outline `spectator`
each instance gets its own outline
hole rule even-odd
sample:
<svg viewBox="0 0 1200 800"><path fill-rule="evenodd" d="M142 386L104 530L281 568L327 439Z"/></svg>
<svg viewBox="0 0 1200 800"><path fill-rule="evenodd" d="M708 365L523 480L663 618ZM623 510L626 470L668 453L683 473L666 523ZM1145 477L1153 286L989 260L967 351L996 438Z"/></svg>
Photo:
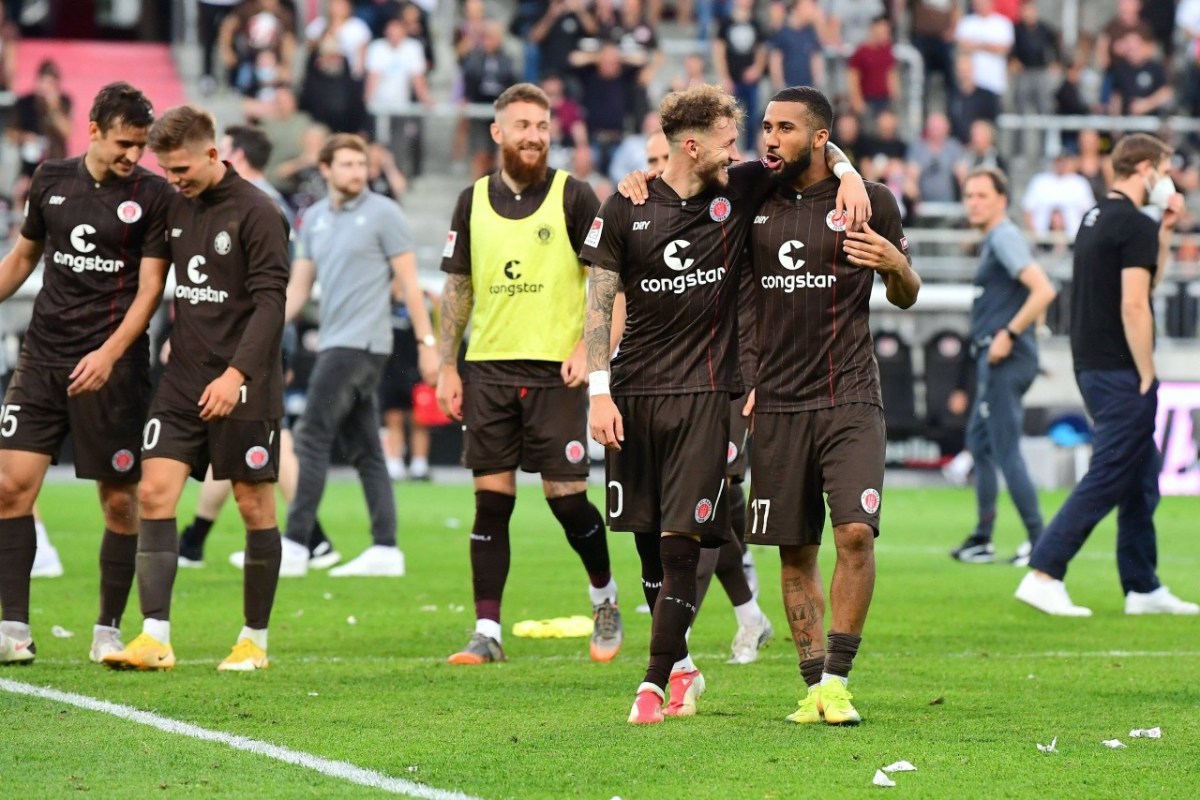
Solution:
<svg viewBox="0 0 1200 800"><path fill-rule="evenodd" d="M963 145L950 135L950 122L944 114L935 112L927 118L922 138L913 144L909 151L909 165L910 177L917 187L917 195L920 200L929 202L952 203L960 199L959 183L955 175L955 167L963 156Z"/></svg>
<svg viewBox="0 0 1200 800"><path fill-rule="evenodd" d="M862 137L859 147L859 156L864 167L868 167L867 172L871 172L867 162L881 158L885 161L892 159L906 160L908 146L899 136L899 119L893 111L884 111L876 117L875 134ZM868 179L877 180L879 172L875 171L876 176Z"/></svg>
<svg viewBox="0 0 1200 800"><path fill-rule="evenodd" d="M956 30L956 40L959 54L970 56L972 80L977 88L995 95L997 109L1007 90L1007 67L1008 57L1014 43L1014 27L1012 21L995 10L995 0L971 0L972 12L959 21Z"/></svg>
<svg viewBox="0 0 1200 800"><path fill-rule="evenodd" d="M571 57L572 64L580 68L580 77L583 89L583 102L595 166L601 174L607 174L610 158L626 134L629 119L634 112L633 94L640 90L636 78L642 64L637 62L637 56L623 57L617 45L607 41L594 54L576 50Z"/></svg>
<svg viewBox="0 0 1200 800"><path fill-rule="evenodd" d="M886 16L879 16L871 25L868 39L855 50L848 61L847 81L851 108L857 114L862 115L868 111L873 115L892 109L893 102L900 96L900 79L898 63L893 53L893 38L891 26Z"/></svg>
<svg viewBox="0 0 1200 800"><path fill-rule="evenodd" d="M971 124L963 156L956 166L956 173L960 186L970 173L979 169L996 169L1007 174L1006 161L997 148L995 142L995 128L989 121L977 120Z"/></svg>
<svg viewBox="0 0 1200 800"><path fill-rule="evenodd" d="M661 130L661 121L658 111L651 111L644 116L639 134L626 136L613 155L607 174L613 185L617 184L628 174L636 170L646 170L648 142L651 137Z"/></svg>
<svg viewBox="0 0 1200 800"><path fill-rule="evenodd" d="M571 72L570 57L578 48L581 38L597 35L598 27L584 0L550 0L545 14L529 34L530 40L539 46L539 68L541 77L554 76L565 78Z"/></svg>
<svg viewBox="0 0 1200 800"><path fill-rule="evenodd" d="M328 189L325 179L317 165L321 149L330 135L329 128L320 124L313 124L302 134L300 155L279 164L276 170L277 182L288 203L299 217L309 207L326 196Z"/></svg>
<svg viewBox="0 0 1200 800"><path fill-rule="evenodd" d="M1014 30L1014 41L1010 66L1013 73L1014 91L1014 109L1019 114L1051 114L1053 109L1054 78L1058 71L1061 60L1059 33L1039 17L1037 0L1022 0L1020 8L1020 20ZM1025 136L1017 136L1017 149L1023 153L1026 149Z"/></svg>
<svg viewBox="0 0 1200 800"><path fill-rule="evenodd" d="M71 98L62 91L60 69L54 61L46 59L38 67L34 91L16 99L10 135L17 145L20 162L20 172L14 191L14 203L19 207L23 201L30 180L39 164L46 160L66 158L68 141L72 128L71 116L73 107Z"/></svg>
<svg viewBox="0 0 1200 800"><path fill-rule="evenodd" d="M308 41L306 64L300 99L300 107L335 133L359 133L366 129L367 123L363 84L355 65L361 61L360 52L352 51L349 55L338 34L347 24L339 17L332 17L322 36ZM348 7L348 0L335 0L330 9L340 8L339 15ZM363 26L360 32L366 31L365 23L355 20Z"/></svg>
<svg viewBox="0 0 1200 800"><path fill-rule="evenodd" d="M851 53L869 40L874 23L881 17L886 17L887 9L883 0L821 0L821 9L826 20L824 40L828 45L842 49L845 53Z"/></svg>
<svg viewBox="0 0 1200 800"><path fill-rule="evenodd" d="M602 31L602 35L617 44L625 60L631 63L638 63L642 65L638 74L638 81L641 91L635 92L633 112L637 117L649 112L647 91L657 72L665 61L665 55L659 47L656 33L642 11L642 0L622 0L619 18L615 26Z"/></svg>
<svg viewBox="0 0 1200 800"><path fill-rule="evenodd" d="M565 95L565 84L561 78L552 76L545 79L541 85L550 100L551 126L549 165L553 168L586 175L591 172L591 152L586 124L583 117L583 111L579 104Z"/></svg>
<svg viewBox="0 0 1200 800"><path fill-rule="evenodd" d="M413 3L406 3L401 7L400 17L409 38L418 41L421 45L425 56L426 68L427 73L432 73L436 66L435 53L425 14L422 8Z"/></svg>
<svg viewBox="0 0 1200 800"><path fill-rule="evenodd" d="M226 128L218 149L221 158L229 163L241 177L269 196L284 214L291 229L295 224L295 214L284 198L266 178L263 171L271 156L272 144L261 129L249 126L235 125Z"/></svg>
<svg viewBox="0 0 1200 800"><path fill-rule="evenodd" d="M308 115L298 109L295 93L289 86L279 87L272 99L268 101L243 99L243 109L247 120L263 129L273 146L265 172L277 189L282 187L276 171L278 165L296 157L301 153L301 144L304 134L314 123Z"/></svg>
<svg viewBox="0 0 1200 800"><path fill-rule="evenodd" d="M296 46L296 25L294 13L279 0L244 0L223 20L219 33L219 47L231 86L244 94L251 92L254 85L254 71L258 53L263 50L272 50L275 55L282 75L292 75Z"/></svg>
<svg viewBox="0 0 1200 800"><path fill-rule="evenodd" d="M1185 68L1182 83L1182 112L1192 116L1200 115L1200 0L1181 0L1176 13L1175 24L1186 37L1187 43L1185 54Z"/></svg>
<svg viewBox="0 0 1200 800"><path fill-rule="evenodd" d="M682 91L692 87L701 85L709 82L705 61L702 56L694 53L685 56L682 63L683 71L672 80L671 87L673 91Z"/></svg>
<svg viewBox="0 0 1200 800"><path fill-rule="evenodd" d="M1063 216L1062 229L1067 233L1069 240L1073 240L1083 216L1096 204L1096 198L1087 179L1078 174L1076 160L1070 153L1061 152L1054 159L1052 169L1036 174L1030 181L1026 189L1022 203L1027 229L1040 237L1050 233L1052 216L1056 210Z"/></svg>
<svg viewBox="0 0 1200 800"><path fill-rule="evenodd" d="M811 86L822 85L825 81L825 64L817 27L819 11L815 0L796 0L788 14L786 22L771 40L771 51L769 57L769 67L772 86L777 91L790 86L806 85Z"/></svg>
<svg viewBox="0 0 1200 800"><path fill-rule="evenodd" d="M406 193L408 185L407 178L399 168L391 151L378 141L367 144L368 165L367 184L371 192L398 201Z"/></svg>
<svg viewBox="0 0 1200 800"><path fill-rule="evenodd" d="M948 114L955 137L965 142L969 137L971 128L976 120L981 120L994 123L998 117L1001 109L1001 98L992 92L980 88L975 85L970 55L961 55L956 60L956 70L958 91L948 105Z"/></svg>
<svg viewBox="0 0 1200 800"><path fill-rule="evenodd" d="M1125 115L1148 115L1167 113L1174 100L1174 90L1168 81L1166 71L1162 63L1154 59L1154 44L1143 32L1131 31L1123 36L1119 43L1122 59L1114 63L1110 71L1112 83L1112 96L1110 102L1110 113Z"/></svg>
<svg viewBox="0 0 1200 800"><path fill-rule="evenodd" d="M1096 199L1105 197L1113 178L1111 160L1103 148L1104 143L1096 130L1089 130L1078 131L1077 140L1078 150L1077 173L1087 180Z"/></svg>
<svg viewBox="0 0 1200 800"><path fill-rule="evenodd" d="M373 38L369 27L364 21L353 15L354 8L350 0L328 0L327 15L315 17L307 27L305 33L310 48L315 46L324 51L337 49L349 65L351 74L357 79L361 79L365 71L365 60L367 48Z"/></svg>
<svg viewBox="0 0 1200 800"><path fill-rule="evenodd" d="M418 420L418 415L414 414L414 391L422 384L419 366L419 348L407 307L402 301L395 301L392 307L391 321L393 341L391 354L384 370L380 384L379 399L384 425L383 448L387 472L392 481L412 480L430 481L429 457L431 446L430 430ZM406 449L411 460L407 468L404 459ZM410 435L406 436L406 426L411 430ZM428 383L422 387L429 391Z"/></svg>
<svg viewBox="0 0 1200 800"><path fill-rule="evenodd" d="M1140 12L1140 17L1149 27L1152 35L1152 39L1161 49L1164 63L1167 67L1169 76L1174 74L1173 66L1175 51L1175 19L1178 0L1143 0Z"/></svg>
<svg viewBox="0 0 1200 800"><path fill-rule="evenodd" d="M864 138L861 133L861 124L858 116L851 113L842 113L835 119L835 135L834 140L846 155L851 164L857 168L861 159L862 146Z"/></svg>
<svg viewBox="0 0 1200 800"><path fill-rule="evenodd" d="M466 54L461 63L464 101L474 104L492 104L508 86L516 82L516 70L511 58L503 49L504 37L504 26L497 22L489 20L484 27L484 33L480 44ZM477 178L493 170L495 158L495 146L492 140L490 125L487 119L471 119L469 145L472 162L472 177Z"/></svg>
<svg viewBox="0 0 1200 800"><path fill-rule="evenodd" d="M199 0L198 9L198 24L199 42L202 53L202 73L200 81L201 92L206 96L211 95L216 87L214 65L214 56L219 36L219 32L225 19L241 0Z"/></svg>
<svg viewBox="0 0 1200 800"><path fill-rule="evenodd" d="M748 120L758 120L759 85L767 66L767 37L755 17L754 0L735 0L730 17L720 21L711 49L713 65L718 79L725 89L736 97ZM743 128L742 147L748 150L753 148L754 126L747 123Z"/></svg>
<svg viewBox="0 0 1200 800"><path fill-rule="evenodd" d="M1084 85L1086 62L1077 56L1076 60L1067 67L1062 81L1054 95L1054 113L1061 116L1086 116L1096 110L1087 98L1086 89ZM1062 147L1066 149L1077 149L1078 132L1073 130L1063 130L1060 135Z"/></svg>
<svg viewBox="0 0 1200 800"><path fill-rule="evenodd" d="M1117 0L1116 14L1103 28L1096 41L1096 63L1102 72L1107 72L1119 61L1125 57L1118 52L1120 42L1128 33L1135 32L1141 33L1145 39L1153 41L1153 32L1150 27L1141 17L1141 0Z"/></svg>
<svg viewBox="0 0 1200 800"><path fill-rule="evenodd" d="M922 56L925 78L924 99L931 96L929 79L935 74L940 74L943 81L947 105L952 101L957 90L954 57L954 43L956 30L960 15L960 3L943 0L912 0L911 42ZM926 99L926 112L930 106Z"/></svg>
<svg viewBox="0 0 1200 800"><path fill-rule="evenodd" d="M384 37L371 43L367 49L365 98L368 110L376 117L376 137L392 147L403 146L405 154L412 156L406 165L414 176L421 174L423 147L423 119L419 113L415 113L414 98L427 107L432 107L433 103L425 73L427 65L423 48L417 40L409 37L405 24L399 16L394 16L386 24Z"/></svg>

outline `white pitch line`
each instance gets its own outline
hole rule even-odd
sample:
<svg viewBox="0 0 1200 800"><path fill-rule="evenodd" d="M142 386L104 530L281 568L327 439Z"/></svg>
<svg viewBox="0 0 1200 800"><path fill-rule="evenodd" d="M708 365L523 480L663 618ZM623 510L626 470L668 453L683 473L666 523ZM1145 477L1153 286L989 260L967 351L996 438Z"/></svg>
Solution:
<svg viewBox="0 0 1200 800"><path fill-rule="evenodd" d="M109 715L198 740L214 742L257 755L310 769L326 776L395 794L426 800L480 800L472 796L459 792L440 789L393 777L346 762L329 759L246 737L208 729L131 707L76 694L0 678L0 689L7 692L50 700Z"/></svg>

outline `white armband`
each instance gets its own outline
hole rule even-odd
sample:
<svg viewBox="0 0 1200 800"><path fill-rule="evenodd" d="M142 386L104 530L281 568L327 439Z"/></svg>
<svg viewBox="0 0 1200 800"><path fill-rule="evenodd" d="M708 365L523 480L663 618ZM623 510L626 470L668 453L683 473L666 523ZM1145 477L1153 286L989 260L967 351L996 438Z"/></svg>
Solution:
<svg viewBox="0 0 1200 800"><path fill-rule="evenodd" d="M840 181L846 173L857 173L857 171L853 165L848 162L840 162L835 164L832 171Z"/></svg>
<svg viewBox="0 0 1200 800"><path fill-rule="evenodd" d="M589 382L588 396L605 395L610 395L610 372L606 370L600 370L589 373Z"/></svg>

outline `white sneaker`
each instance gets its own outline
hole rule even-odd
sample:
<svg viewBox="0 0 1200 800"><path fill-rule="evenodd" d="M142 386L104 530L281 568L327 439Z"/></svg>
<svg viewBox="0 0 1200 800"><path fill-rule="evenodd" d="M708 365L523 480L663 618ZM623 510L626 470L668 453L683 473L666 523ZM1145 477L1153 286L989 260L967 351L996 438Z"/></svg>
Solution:
<svg viewBox="0 0 1200 800"><path fill-rule="evenodd" d="M0 632L0 665L17 664L29 664L34 661L36 654L36 647L31 639L17 639Z"/></svg>
<svg viewBox="0 0 1200 800"><path fill-rule="evenodd" d="M93 639L88 658L94 663L100 663L104 656L124 650L124 645L120 638L120 630L114 627L97 625L94 628Z"/></svg>
<svg viewBox="0 0 1200 800"><path fill-rule="evenodd" d="M408 475L404 462L400 459L394 459L388 458L385 462L390 479L395 482L407 481Z"/></svg>
<svg viewBox="0 0 1200 800"><path fill-rule="evenodd" d="M773 628L764 613L757 624L739 627L732 644L732 657L725 663L743 665L752 663L757 660L760 650L769 642L773 635Z"/></svg>
<svg viewBox="0 0 1200 800"><path fill-rule="evenodd" d="M353 560L328 572L331 577L401 577L405 575L405 562L403 553L398 547L373 545Z"/></svg>
<svg viewBox="0 0 1200 800"><path fill-rule="evenodd" d="M962 486L966 485L974 465L973 455L968 450L962 450L942 468L942 474L951 485Z"/></svg>
<svg viewBox="0 0 1200 800"><path fill-rule="evenodd" d="M650 614L651 610L648 604L642 603L635 607L635 612L641 614Z"/></svg>
<svg viewBox="0 0 1200 800"><path fill-rule="evenodd" d="M284 537L281 537L282 554L279 577L306 577L308 569L309 555L307 548ZM245 551L236 551L229 556L229 563L238 570L244 569Z"/></svg>
<svg viewBox="0 0 1200 800"><path fill-rule="evenodd" d="M1024 568L1029 566L1032 550L1032 545L1027 539L1018 547L1014 556L1007 561L1012 566Z"/></svg>
<svg viewBox="0 0 1200 800"><path fill-rule="evenodd" d="M1023 579L1015 593L1016 598L1047 614L1058 616L1083 617L1093 616L1091 609L1075 605L1071 600L1062 581L1038 578L1031 570Z"/></svg>
<svg viewBox="0 0 1200 800"><path fill-rule="evenodd" d="M1126 594L1125 613L1129 615L1163 614L1180 615L1195 615L1200 614L1200 605L1182 600L1171 593L1166 585L1159 588L1149 593L1130 592Z"/></svg>
<svg viewBox="0 0 1200 800"><path fill-rule="evenodd" d="M333 566L339 562L341 558L341 554L334 549L330 541L326 540L321 542L311 551L308 564L310 569L327 569Z"/></svg>
<svg viewBox="0 0 1200 800"><path fill-rule="evenodd" d="M37 548L34 563L30 574L30 578L54 578L62 576L65 572L57 551L53 546L44 545Z"/></svg>

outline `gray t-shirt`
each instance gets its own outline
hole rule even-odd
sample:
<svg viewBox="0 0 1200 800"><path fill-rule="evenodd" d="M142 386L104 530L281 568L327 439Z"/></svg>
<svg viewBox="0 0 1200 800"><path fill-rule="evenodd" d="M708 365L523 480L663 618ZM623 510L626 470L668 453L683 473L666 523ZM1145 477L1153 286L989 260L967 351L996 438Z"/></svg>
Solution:
<svg viewBox="0 0 1200 800"><path fill-rule="evenodd" d="M919 189L920 199L931 202L956 202L958 198L958 183L954 173L954 166L962 158L963 152L961 144L955 139L946 140L938 151L932 150L924 140L917 140L910 146L908 159L919 167Z"/></svg>
<svg viewBox="0 0 1200 800"><path fill-rule="evenodd" d="M393 272L390 258L413 250L413 239L407 218L395 202L367 190L335 211L327 198L322 199L305 211L300 221L296 258L313 260L320 289L320 351L336 347L359 349L381 354L390 354L392 349L391 313Z"/></svg>
<svg viewBox="0 0 1200 800"><path fill-rule="evenodd" d="M1032 251L1017 225L1006 218L985 237L974 282L976 294L971 311L971 336L973 341L979 342L1007 326L1027 299L1029 291L1020 281L1018 277L1022 270L1035 262ZM1036 350L1036 345L1032 334L1034 326L1030 326L1020 337L1021 343Z"/></svg>

